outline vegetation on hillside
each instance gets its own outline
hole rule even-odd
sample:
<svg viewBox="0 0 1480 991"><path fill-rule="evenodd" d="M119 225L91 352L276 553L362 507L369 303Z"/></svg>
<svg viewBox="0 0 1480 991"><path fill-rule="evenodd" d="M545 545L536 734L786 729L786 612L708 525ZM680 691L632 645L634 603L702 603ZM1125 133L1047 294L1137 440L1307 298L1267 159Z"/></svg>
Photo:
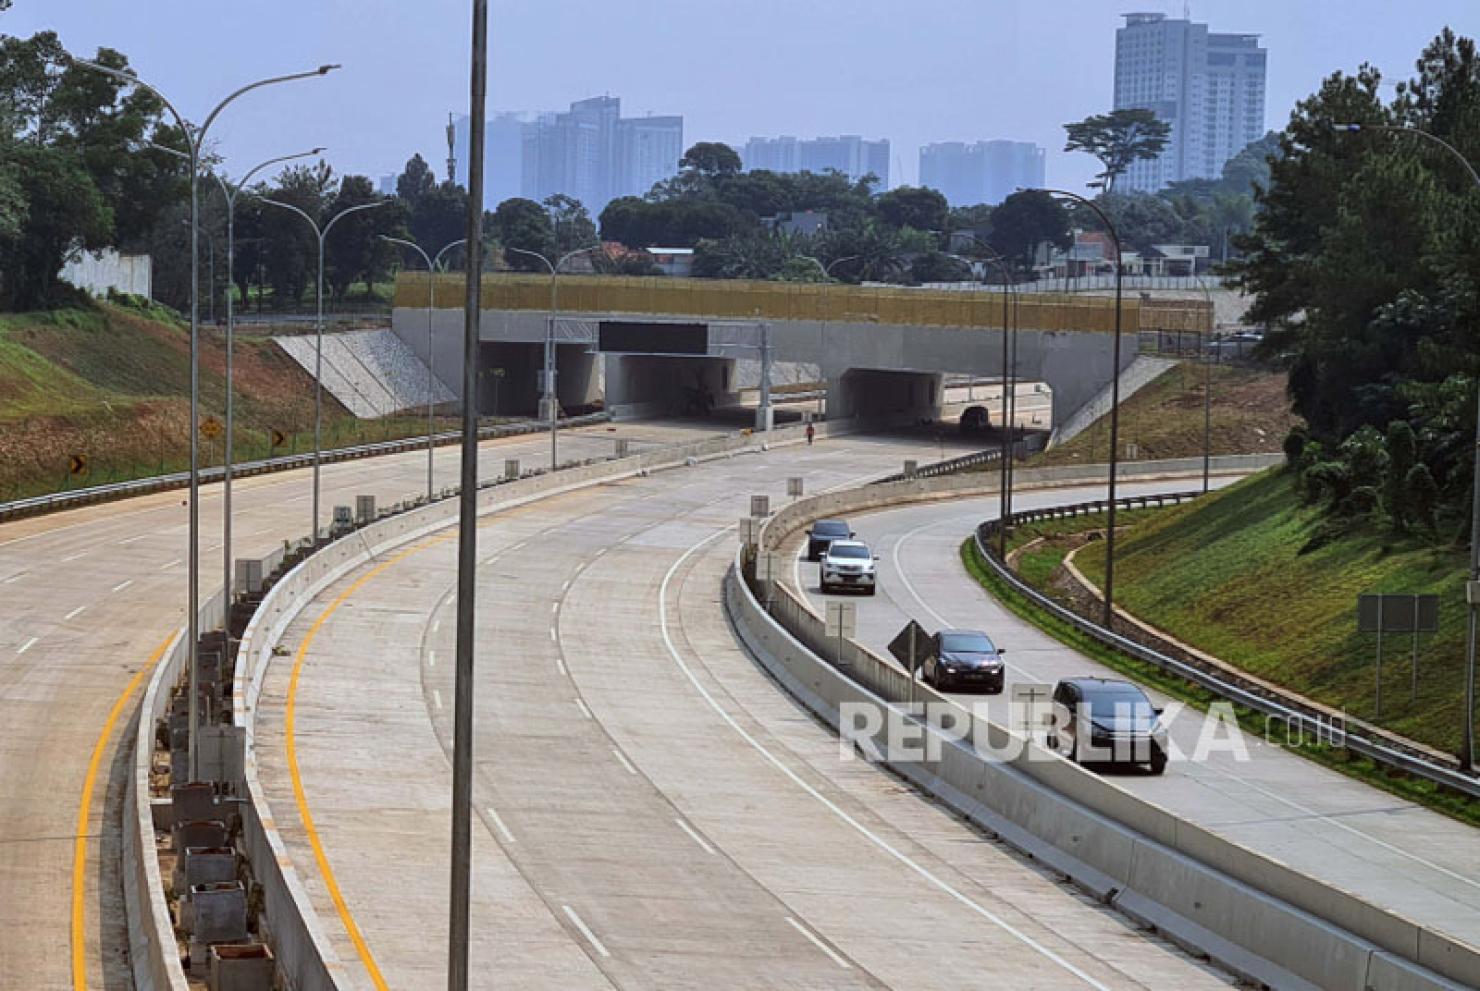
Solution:
<svg viewBox="0 0 1480 991"><path fill-rule="evenodd" d="M1463 586L1465 557L1461 551L1375 526L1355 531L1336 541L1321 539L1327 523L1322 509L1301 503L1287 470L1271 470L1192 503L1158 512L1122 534L1116 546L1116 604L1182 640L1253 673L1447 752L1458 750L1462 720L1465 613ZM1383 669L1383 711L1379 718L1375 708L1375 637L1356 632L1356 596L1371 592L1440 595L1440 632L1420 637L1418 698L1410 698L1411 636L1387 636ZM1092 581L1103 581L1103 544L1095 541L1078 553L1076 563Z"/></svg>
<svg viewBox="0 0 1480 991"><path fill-rule="evenodd" d="M1200 456L1204 450L1204 375L1211 372L1211 450L1214 455L1231 454L1279 453L1283 439L1300 421L1289 409L1283 372L1244 365L1214 365L1210 370L1197 361L1182 361L1122 403L1119 427L1121 452L1124 457L1133 446L1137 459L1162 459ZM1103 463L1108 457L1109 416L1105 416L1075 437L1034 458L1033 464Z"/></svg>
<svg viewBox="0 0 1480 991"><path fill-rule="evenodd" d="M1391 101L1381 100L1382 75L1370 66L1328 77L1318 92L1299 104L1282 136L1253 234L1239 241L1247 256L1235 269L1255 300L1249 319L1270 325L1265 348L1292 361L1288 391L1309 430L1291 437L1289 448L1301 495L1360 534L1377 515L1402 532L1414 528L1460 539L1467 537L1480 346L1480 191L1461 162L1424 137L1373 130L1373 126L1420 130L1451 143L1471 164L1480 160L1480 60L1474 42L1446 30L1421 53L1414 78L1399 83ZM1360 133L1332 128L1344 122L1365 125Z"/></svg>
<svg viewBox="0 0 1480 991"><path fill-rule="evenodd" d="M189 387L188 328L155 307L138 303L88 305L0 318L0 501L183 469L188 465ZM312 441L313 379L268 338L242 334L235 349L237 460L246 460L310 449ZM425 417L413 416L368 422L355 419L325 393L325 447L425 433ZM200 391L203 417L224 417L224 357L222 333L209 327L202 333ZM202 463L218 465L222 456L221 440L202 439ZM88 470L75 477L68 473L70 456L84 455ZM272 431L284 434L282 446L272 447Z"/></svg>

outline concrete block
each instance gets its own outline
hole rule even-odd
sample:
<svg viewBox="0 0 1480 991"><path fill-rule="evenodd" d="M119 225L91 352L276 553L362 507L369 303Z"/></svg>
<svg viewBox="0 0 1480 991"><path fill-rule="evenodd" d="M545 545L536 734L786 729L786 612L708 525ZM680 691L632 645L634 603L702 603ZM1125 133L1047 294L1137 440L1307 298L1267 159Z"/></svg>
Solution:
<svg viewBox="0 0 1480 991"><path fill-rule="evenodd" d="M213 785L207 782L173 783L170 788L170 799L173 811L173 822L185 822L218 819L216 794Z"/></svg>
<svg viewBox="0 0 1480 991"><path fill-rule="evenodd" d="M209 950L210 957L208 987L212 991L271 991L275 974L275 961L270 949L263 944L250 943L239 945L212 945Z"/></svg>
<svg viewBox="0 0 1480 991"><path fill-rule="evenodd" d="M206 944L241 942L247 938L247 904L245 888L238 880L226 882L215 882L192 886L189 890L192 917L188 923L193 941Z"/></svg>
<svg viewBox="0 0 1480 991"><path fill-rule="evenodd" d="M200 885L230 882L238 879L238 855L233 847L188 847L176 861L174 890L185 891Z"/></svg>
<svg viewBox="0 0 1480 991"><path fill-rule="evenodd" d="M229 835L225 822L219 819L202 820L177 821L172 828L172 842L174 851L183 851L193 847L223 847L228 845Z"/></svg>
<svg viewBox="0 0 1480 991"><path fill-rule="evenodd" d="M153 797L149 799L152 828L157 831L166 831L171 829L174 822L173 801L166 797Z"/></svg>

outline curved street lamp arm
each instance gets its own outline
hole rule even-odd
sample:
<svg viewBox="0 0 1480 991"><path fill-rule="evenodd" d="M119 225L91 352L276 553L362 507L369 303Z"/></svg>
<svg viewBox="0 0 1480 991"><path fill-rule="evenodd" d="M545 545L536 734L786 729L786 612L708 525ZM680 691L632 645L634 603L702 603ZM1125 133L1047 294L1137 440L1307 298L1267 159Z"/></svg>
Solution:
<svg viewBox="0 0 1480 991"><path fill-rule="evenodd" d="M449 251L455 248L466 245L466 238L460 238L448 243L441 248L431 262L431 268L436 269L441 263L444 255Z"/></svg>
<svg viewBox="0 0 1480 991"><path fill-rule="evenodd" d="M191 138L193 129L187 120L159 90L132 74L87 60L73 58L71 64L93 70L105 74L129 85L141 88L158 98L175 119L190 144L190 152L183 155L194 161L198 154L199 146L197 141Z"/></svg>
<svg viewBox="0 0 1480 991"><path fill-rule="evenodd" d="M552 276L556 273L555 265L544 255L536 252L505 245L504 250L537 258L544 263Z"/></svg>
<svg viewBox="0 0 1480 991"><path fill-rule="evenodd" d="M381 200L376 202L360 204L350 207L337 214L324 226L321 236L326 238L332 228L342 219L351 214L365 210L381 207L390 204L391 200Z"/></svg>
<svg viewBox="0 0 1480 991"><path fill-rule="evenodd" d="M1064 190L1043 188L1039 190L1050 195L1063 196L1082 204L1092 210L1099 218L1115 245L1117 270L1122 266L1122 245L1116 229L1102 209L1091 200L1079 194Z"/></svg>
<svg viewBox="0 0 1480 991"><path fill-rule="evenodd" d="M573 250L565 254L555 263L554 269L557 273L565 262L578 255L600 249L602 244L598 243Z"/></svg>
<svg viewBox="0 0 1480 991"><path fill-rule="evenodd" d="M1463 164L1473 181L1480 187L1480 174L1472 163L1454 146L1442 138L1420 128L1375 124L1345 123L1336 123L1332 125L1334 130L1355 133L1370 130L1415 135L1440 146Z"/></svg>
<svg viewBox="0 0 1480 991"><path fill-rule="evenodd" d="M323 76L340 67L336 64L325 64L314 70L263 79L244 85L223 99L207 116L198 133L198 140L202 140L216 118L229 104L250 91L270 85L319 76Z"/></svg>
<svg viewBox="0 0 1480 991"><path fill-rule="evenodd" d="M396 245L412 249L423 258L429 272L433 271L433 263L431 259L421 247L412 241L387 235L381 234L377 239Z"/></svg>
<svg viewBox="0 0 1480 991"><path fill-rule="evenodd" d="M310 224L314 231L317 238L322 239L324 232L320 230L318 223L308 214L303 210L291 204L279 201L266 197L260 197L261 201L265 204L293 212Z"/></svg>
<svg viewBox="0 0 1480 991"><path fill-rule="evenodd" d="M263 170L277 164L319 155L326 150L323 146L307 151L289 155L280 156L263 161L246 172L242 178L236 184L237 192L246 187L253 177Z"/></svg>

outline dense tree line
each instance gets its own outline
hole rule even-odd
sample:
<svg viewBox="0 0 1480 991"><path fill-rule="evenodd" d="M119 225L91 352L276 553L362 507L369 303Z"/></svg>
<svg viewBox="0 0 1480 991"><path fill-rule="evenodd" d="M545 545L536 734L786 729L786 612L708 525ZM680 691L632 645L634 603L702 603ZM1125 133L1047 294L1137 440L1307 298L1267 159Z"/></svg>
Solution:
<svg viewBox="0 0 1480 991"><path fill-rule="evenodd" d="M1381 511L1399 528L1456 525L1466 534L1480 355L1480 192L1462 164L1421 137L1371 130L1353 133L1332 128L1343 122L1420 129L1450 142L1471 164L1480 160L1480 64L1474 42L1446 30L1423 51L1414 78L1401 82L1388 102L1380 98L1381 75L1370 66L1328 77L1317 92L1299 104L1280 140L1267 188L1260 189L1253 232L1237 241L1245 255L1235 270L1255 299L1251 317L1270 326L1266 349L1290 361L1289 393L1309 427L1286 443L1302 494L1329 507L1337 520L1359 521Z"/></svg>

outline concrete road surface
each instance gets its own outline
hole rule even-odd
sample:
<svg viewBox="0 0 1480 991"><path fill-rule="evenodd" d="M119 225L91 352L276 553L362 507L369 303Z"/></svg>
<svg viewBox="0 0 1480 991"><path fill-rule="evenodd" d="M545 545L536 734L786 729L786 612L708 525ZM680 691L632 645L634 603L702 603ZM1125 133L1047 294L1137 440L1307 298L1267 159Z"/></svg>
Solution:
<svg viewBox="0 0 1480 991"><path fill-rule="evenodd" d="M123 756L116 744L133 713L144 671L184 619L186 515L184 491L175 491L0 525L0 989L128 988L117 863ZM309 471L241 478L234 487L237 556L263 556L282 542L307 534L310 512ZM361 493L375 494L383 505L425 492L425 452L324 466L323 515ZM705 435L712 424L633 424L611 432L603 425L561 434L561 459L608 456L614 437L630 437L633 450ZM202 597L221 583L220 487L202 490ZM501 474L505 456L536 464L549 456L547 435L486 442L481 468L486 477ZM436 451L437 486L456 484L458 450L449 446Z"/></svg>
<svg viewBox="0 0 1480 991"><path fill-rule="evenodd" d="M1238 733L1247 759L1223 749L1210 749L1203 760L1173 761L1162 778L1135 772L1109 772L1117 784L1196 824L1473 946L1480 946L1480 831L1315 764L1258 738ZM951 627L983 629L1006 651L1008 690L1003 696L957 695L965 705L984 703L1004 722L1013 682L1055 683L1059 678L1080 675L1119 677L1003 609L965 573L958 548L978 523L998 514L997 497L916 506L857 516L849 522L881 559L877 598L860 600L857 619L860 640L887 657L887 644L910 617L930 631ZM1195 756L1204 725L1199 712L1190 711L1171 720L1170 737L1188 756ZM1022 508L1103 498L1103 487L1022 494L1015 502ZM825 597L817 589L817 565L798 561L791 574L820 615ZM1126 485L1125 495L1186 486ZM800 537L787 548L799 557Z"/></svg>
<svg viewBox="0 0 1480 991"><path fill-rule="evenodd" d="M841 756L836 739L764 676L735 640L720 605L720 580L735 551L734 524L755 492L783 505L786 477L801 474L810 493L892 472L904 458L929 459L936 442L847 437L722 460L565 495L485 518L480 534L472 970L495 986L526 988L1092 988L1224 986L1226 979L999 845L881 770ZM368 565L323 592L287 631L258 707L257 747L271 810L353 987L436 988L444 982L454 630L454 546L438 535Z"/></svg>

